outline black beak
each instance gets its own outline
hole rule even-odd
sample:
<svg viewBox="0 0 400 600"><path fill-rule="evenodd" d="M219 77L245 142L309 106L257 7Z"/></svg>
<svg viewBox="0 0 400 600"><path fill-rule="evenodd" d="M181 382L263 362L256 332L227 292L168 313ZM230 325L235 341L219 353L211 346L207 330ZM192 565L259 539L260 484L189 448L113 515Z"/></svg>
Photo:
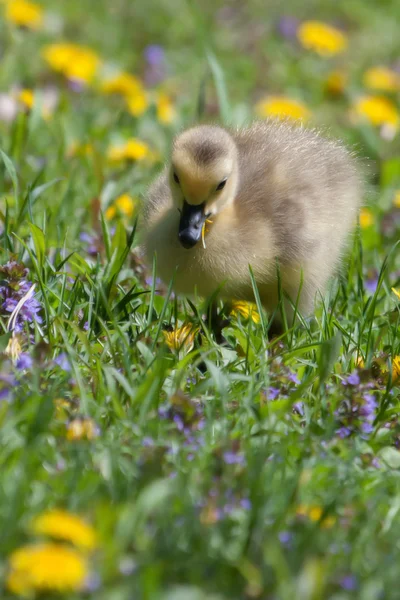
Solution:
<svg viewBox="0 0 400 600"><path fill-rule="evenodd" d="M191 205L184 201L183 207L180 220L178 237L180 242L184 248L189 249L193 247L200 239L203 225L208 215L205 214L205 204L197 205Z"/></svg>

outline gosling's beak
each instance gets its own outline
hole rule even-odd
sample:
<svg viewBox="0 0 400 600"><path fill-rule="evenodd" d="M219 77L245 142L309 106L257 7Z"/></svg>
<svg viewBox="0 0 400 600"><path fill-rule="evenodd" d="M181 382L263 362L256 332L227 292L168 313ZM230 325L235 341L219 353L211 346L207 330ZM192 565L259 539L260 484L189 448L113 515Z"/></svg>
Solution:
<svg viewBox="0 0 400 600"><path fill-rule="evenodd" d="M202 228L205 221L208 216L205 212L205 203L198 205L192 205L184 201L183 207L180 220L178 237L180 242L184 248L189 249L193 247L201 238Z"/></svg>

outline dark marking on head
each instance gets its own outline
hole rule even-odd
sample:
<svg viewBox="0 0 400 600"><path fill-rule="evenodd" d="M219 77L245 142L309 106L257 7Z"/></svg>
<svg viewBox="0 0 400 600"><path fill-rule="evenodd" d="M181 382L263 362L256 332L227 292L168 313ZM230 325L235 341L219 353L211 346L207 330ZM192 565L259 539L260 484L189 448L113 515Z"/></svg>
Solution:
<svg viewBox="0 0 400 600"><path fill-rule="evenodd" d="M218 158L224 155L226 151L222 145L210 140L205 139L197 142L193 144L193 142L187 145L187 149L190 153L195 161L202 166L206 166Z"/></svg>

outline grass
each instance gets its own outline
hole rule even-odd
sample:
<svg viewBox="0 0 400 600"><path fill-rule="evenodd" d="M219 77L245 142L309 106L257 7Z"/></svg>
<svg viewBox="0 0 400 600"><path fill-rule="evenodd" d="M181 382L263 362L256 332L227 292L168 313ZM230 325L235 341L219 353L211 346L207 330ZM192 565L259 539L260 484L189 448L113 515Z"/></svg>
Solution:
<svg viewBox="0 0 400 600"><path fill-rule="evenodd" d="M397 37L391 33L397 10L396 2L287 3L284 10L280 3L205 3L200 10L195 3L138 2L72 1L62 3L41 2L47 19L39 32L0 22L2 54L1 88L12 99L14 85L37 90L34 107L17 106L13 120L0 120L1 143L0 180L1 255L0 490L0 597L17 597L7 587L10 556L16 549L37 539L29 529L32 518L52 508L64 508L92 522L99 542L89 558L90 574L83 590L63 592L63 598L191 600L241 598L323 600L398 598L400 465L399 385L400 375L399 301L391 289L400 283L398 240L400 221L394 199L400 187L400 136L351 118L351 105L364 90L361 78L366 68L382 63L390 66L397 56ZM341 270L313 319L289 329L281 339L268 340L268 315L261 314L260 323L235 313L224 331L227 345L219 346L203 320L206 304L173 297L171 286L161 284L138 254L137 209L107 219L107 210L122 193L141 198L166 157L173 133L200 117L242 123L252 116L255 103L267 93L284 94L304 101L313 113L312 124L325 127L354 146L366 164L369 209ZM114 63L144 79L150 70L143 53L149 44L161 44L165 51L166 77L155 87L148 86L151 106L138 118L127 112L122 98L105 96L94 82L76 89L41 59L42 46L65 39L92 47L110 68ZM345 27L351 45L346 55L324 60L276 32L277 21L284 15L337 22ZM18 336L17 363L5 351L11 339L6 297L20 298L22 281L34 284L38 310L23 322ZM133 136L146 142L159 159L112 163L107 159L108 148ZM349 80L340 96L329 96L324 87L327 76L335 68L347 69ZM186 337L181 348L168 348L165 334L189 322L199 334ZM168 123L159 120L156 93L168 93L176 116ZM50 84L59 98L50 118L43 118L41 103ZM10 272L10 260L30 270ZM399 107L399 92L387 95Z"/></svg>

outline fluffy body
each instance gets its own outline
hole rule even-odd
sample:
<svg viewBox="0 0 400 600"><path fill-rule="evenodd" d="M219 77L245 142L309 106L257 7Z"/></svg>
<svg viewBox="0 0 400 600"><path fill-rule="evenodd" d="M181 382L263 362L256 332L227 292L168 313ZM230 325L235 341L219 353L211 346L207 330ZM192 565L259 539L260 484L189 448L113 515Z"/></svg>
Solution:
<svg viewBox="0 0 400 600"><path fill-rule="evenodd" d="M249 270L251 264L264 307L270 312L276 308L278 300L277 269L278 263L283 290L295 302L301 285L299 308L304 315L313 311L315 299L324 293L328 281L338 264L356 220L361 194L360 178L355 160L340 143L323 138L318 132L285 123L267 121L254 123L248 128L227 130L219 127L202 125L188 130L176 138L173 146L172 165L168 165L149 190L143 211L144 251L150 265L156 252L158 273L167 284L174 276L174 288L180 295L209 297L218 289L221 298L255 301ZM194 204L202 202L207 194L205 189L211 180L215 183L216 171L223 171L228 161L233 162L224 202L215 197L210 201L211 221L205 237L206 247L199 243L189 250L183 248L178 239L180 213L179 194L172 177L177 165L184 180L180 183L182 196ZM285 309L291 313L289 302Z"/></svg>

